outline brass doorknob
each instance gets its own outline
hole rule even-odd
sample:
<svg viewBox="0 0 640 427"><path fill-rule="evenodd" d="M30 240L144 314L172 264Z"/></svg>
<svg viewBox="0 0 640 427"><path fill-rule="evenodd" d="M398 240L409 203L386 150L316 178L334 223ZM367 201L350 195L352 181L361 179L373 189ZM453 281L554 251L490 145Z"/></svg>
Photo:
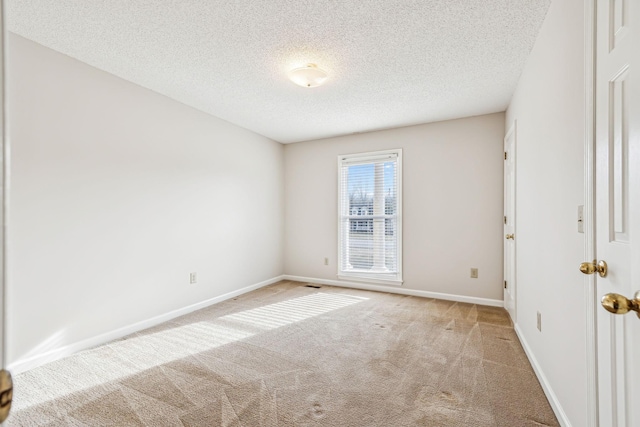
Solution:
<svg viewBox="0 0 640 427"><path fill-rule="evenodd" d="M0 372L0 423L4 422L8 416L11 409L12 404L13 392L13 383L11 375L8 371L2 369Z"/></svg>
<svg viewBox="0 0 640 427"><path fill-rule="evenodd" d="M594 274L596 271L601 277L605 277L607 275L608 269L607 263L602 260L599 261L595 260L592 262L585 262L581 263L579 268L582 273L587 275Z"/></svg>
<svg viewBox="0 0 640 427"><path fill-rule="evenodd" d="M634 310L640 319L640 290L634 294L634 299L630 300L621 295L613 293L609 293L603 296L601 302L602 306L608 311L615 314L624 314Z"/></svg>
<svg viewBox="0 0 640 427"><path fill-rule="evenodd" d="M515 237L514 234L506 234L505 237L505 239L510 240L508 239L514 240Z"/></svg>

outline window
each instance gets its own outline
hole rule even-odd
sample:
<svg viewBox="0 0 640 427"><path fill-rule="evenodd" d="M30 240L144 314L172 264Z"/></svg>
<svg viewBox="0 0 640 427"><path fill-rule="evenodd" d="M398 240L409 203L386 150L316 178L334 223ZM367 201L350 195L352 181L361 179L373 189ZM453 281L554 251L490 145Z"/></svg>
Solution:
<svg viewBox="0 0 640 427"><path fill-rule="evenodd" d="M401 165L402 149L352 155L338 156L339 182L339 249L339 266L338 277L342 279L363 280L373 283L390 284L398 285L402 283L401 230Z"/></svg>

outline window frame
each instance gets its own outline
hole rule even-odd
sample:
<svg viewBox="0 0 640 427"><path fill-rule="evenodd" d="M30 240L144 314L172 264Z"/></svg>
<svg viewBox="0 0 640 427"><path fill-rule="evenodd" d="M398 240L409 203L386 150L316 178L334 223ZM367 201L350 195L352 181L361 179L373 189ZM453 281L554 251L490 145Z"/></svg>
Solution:
<svg viewBox="0 0 640 427"><path fill-rule="evenodd" d="M402 194L403 190L402 183L402 148L387 150L339 155L337 159L337 242L338 249L337 268L337 278L343 280L366 282L372 284L400 286L403 284L402 253L403 240L402 225ZM342 240L343 202L342 191L343 191L342 168L344 163L369 163L379 159L392 155L396 155L396 197L397 201L396 224L396 237L397 241L396 254L397 273L374 273L362 271L350 271L342 269L343 255L343 249L344 245Z"/></svg>

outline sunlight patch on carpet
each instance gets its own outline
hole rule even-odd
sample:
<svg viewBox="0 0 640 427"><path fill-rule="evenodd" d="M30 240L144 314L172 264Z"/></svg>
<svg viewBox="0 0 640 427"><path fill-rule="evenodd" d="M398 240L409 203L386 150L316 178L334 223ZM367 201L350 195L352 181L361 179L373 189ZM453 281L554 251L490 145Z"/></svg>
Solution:
<svg viewBox="0 0 640 427"><path fill-rule="evenodd" d="M219 317L211 321L202 321L147 334L143 331L138 335L74 355L24 373L17 378L14 394L14 410L20 410L130 376L161 365L251 337L263 331L273 330L318 316L364 301L369 298L346 295L317 293Z"/></svg>

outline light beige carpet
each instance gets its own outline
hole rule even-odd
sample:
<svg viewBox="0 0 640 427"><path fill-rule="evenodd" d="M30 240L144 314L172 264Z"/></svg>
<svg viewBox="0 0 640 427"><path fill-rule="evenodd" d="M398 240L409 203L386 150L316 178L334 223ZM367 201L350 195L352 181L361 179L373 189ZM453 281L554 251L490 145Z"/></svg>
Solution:
<svg viewBox="0 0 640 427"><path fill-rule="evenodd" d="M296 282L280 282L113 342L15 376L14 410L7 423L11 426L210 426L250 427L267 426L397 427L408 426L558 426L557 422L503 309L407 296L330 287L312 288Z"/></svg>

